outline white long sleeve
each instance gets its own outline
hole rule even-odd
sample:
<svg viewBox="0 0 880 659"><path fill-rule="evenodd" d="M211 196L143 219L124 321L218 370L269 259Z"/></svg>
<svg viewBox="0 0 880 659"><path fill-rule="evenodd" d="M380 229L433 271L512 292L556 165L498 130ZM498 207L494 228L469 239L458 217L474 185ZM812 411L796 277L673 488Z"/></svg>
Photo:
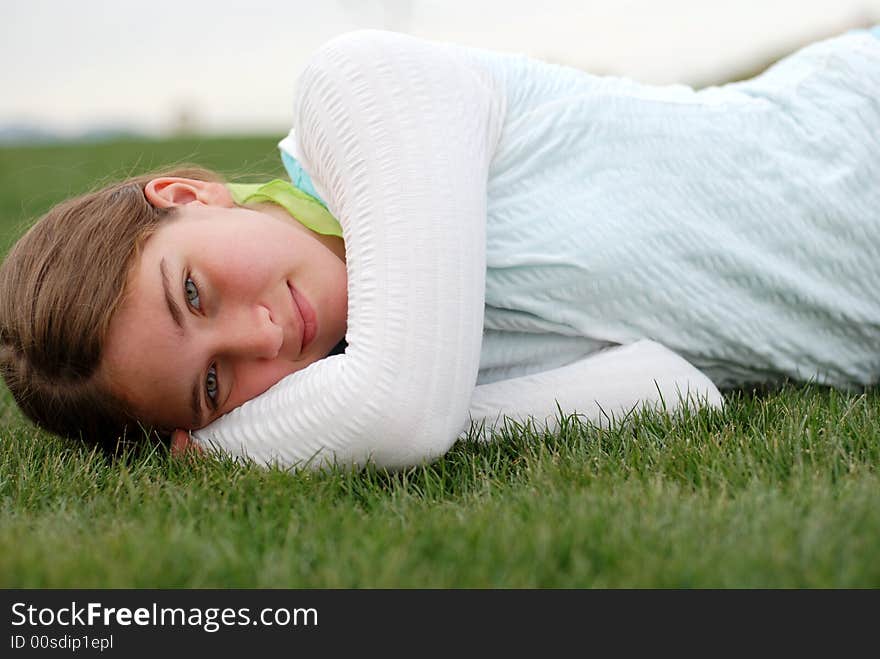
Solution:
<svg viewBox="0 0 880 659"><path fill-rule="evenodd" d="M658 343L648 340L641 340L631 344L609 348L568 365L547 371L478 386L474 390L468 414L480 439L489 440L493 429L502 427L505 416L521 424L530 419L540 428L557 429L560 409L564 414L576 413L586 420L605 427L643 405L671 413L685 404L692 409L702 406L723 408L723 397L710 379L682 358Z"/></svg>
<svg viewBox="0 0 880 659"><path fill-rule="evenodd" d="M461 56L460 50L391 33L363 31L336 38L317 51L300 77L294 119L300 157L333 215L341 222L346 248L349 310L346 354L326 358L282 380L268 391L193 434L195 441L261 462L315 467L332 462L360 465L371 459L378 465L392 467L412 464L444 454L464 428L478 370L484 302L486 193L488 169L504 118L504 98L487 73Z"/></svg>

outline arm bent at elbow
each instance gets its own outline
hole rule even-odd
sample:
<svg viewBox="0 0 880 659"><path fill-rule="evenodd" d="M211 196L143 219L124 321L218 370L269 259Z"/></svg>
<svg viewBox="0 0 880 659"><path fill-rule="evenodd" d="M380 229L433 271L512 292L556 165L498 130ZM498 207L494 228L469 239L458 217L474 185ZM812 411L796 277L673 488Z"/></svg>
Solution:
<svg viewBox="0 0 880 659"><path fill-rule="evenodd" d="M343 228L348 276L347 350L290 375L269 390L194 434L197 440L238 455L289 466L317 466L337 462L360 465L370 460L381 466L397 467L415 464L443 453L455 441L465 420L479 365L485 285L485 234L488 167L501 130L504 102L485 71L465 58L460 50L396 34L365 31L333 39L312 59L299 80L294 125L301 163Z"/></svg>

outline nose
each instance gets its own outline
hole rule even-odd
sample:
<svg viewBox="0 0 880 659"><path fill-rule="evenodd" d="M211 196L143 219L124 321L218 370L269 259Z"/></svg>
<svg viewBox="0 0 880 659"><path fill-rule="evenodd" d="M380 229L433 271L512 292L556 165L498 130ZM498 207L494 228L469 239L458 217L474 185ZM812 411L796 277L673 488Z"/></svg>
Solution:
<svg viewBox="0 0 880 659"><path fill-rule="evenodd" d="M233 358L256 359L274 359L280 352L284 339L283 328L275 323L268 308L260 305L248 305L226 310L221 318L214 324L212 336L215 347L213 353Z"/></svg>

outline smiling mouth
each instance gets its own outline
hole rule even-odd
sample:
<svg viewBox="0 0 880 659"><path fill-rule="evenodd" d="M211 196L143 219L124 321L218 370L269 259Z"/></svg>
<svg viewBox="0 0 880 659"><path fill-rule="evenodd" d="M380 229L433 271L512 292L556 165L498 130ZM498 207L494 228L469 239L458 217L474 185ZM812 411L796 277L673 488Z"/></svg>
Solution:
<svg viewBox="0 0 880 659"><path fill-rule="evenodd" d="M289 282L287 282L295 306L302 322L302 331L300 353L304 351L316 336L317 330L316 314L306 298L300 294L294 286Z"/></svg>

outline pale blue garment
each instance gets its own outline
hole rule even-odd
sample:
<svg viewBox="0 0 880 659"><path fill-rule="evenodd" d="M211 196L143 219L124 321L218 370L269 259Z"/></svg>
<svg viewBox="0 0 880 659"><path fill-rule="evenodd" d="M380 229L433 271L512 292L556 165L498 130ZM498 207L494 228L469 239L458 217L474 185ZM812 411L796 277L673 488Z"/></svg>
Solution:
<svg viewBox="0 0 880 659"><path fill-rule="evenodd" d="M722 388L791 378L847 387L877 382L880 368L880 42L862 30L806 47L753 80L695 91L685 86L651 86L620 78L596 76L518 56L468 49L489 69L507 95L507 115L488 181L486 307L479 384L562 366L605 347L650 338L681 354ZM282 151L293 182L317 198L308 176L289 153Z"/></svg>
<svg viewBox="0 0 880 659"><path fill-rule="evenodd" d="M294 156L288 153L284 149L280 149L281 158L292 184L300 190L312 196L317 201L326 208L327 204L316 191L311 179Z"/></svg>
<svg viewBox="0 0 880 659"><path fill-rule="evenodd" d="M649 86L619 78L601 77L516 56L477 52L507 93L507 116L489 176L485 333L479 382L488 382L567 363L604 346L651 338L678 352L722 387L792 378L847 387L877 382L880 371L880 42L864 32L810 45L750 81L696 91L684 86Z"/></svg>

